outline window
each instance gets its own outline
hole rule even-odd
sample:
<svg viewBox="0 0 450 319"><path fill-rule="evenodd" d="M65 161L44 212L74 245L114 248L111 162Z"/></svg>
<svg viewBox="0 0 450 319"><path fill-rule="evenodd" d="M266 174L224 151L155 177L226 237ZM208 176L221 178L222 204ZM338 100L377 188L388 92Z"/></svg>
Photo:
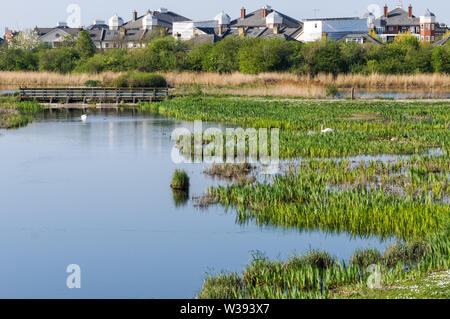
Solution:
<svg viewBox="0 0 450 319"><path fill-rule="evenodd" d="M433 23L431 26L431 30L434 30L435 29L435 25Z"/></svg>
<svg viewBox="0 0 450 319"><path fill-rule="evenodd" d="M393 27L391 26L389 26L388 29L388 31L393 31Z"/></svg>
<svg viewBox="0 0 450 319"><path fill-rule="evenodd" d="M430 41L430 37L428 36L426 36L426 42L429 42Z"/></svg>
<svg viewBox="0 0 450 319"><path fill-rule="evenodd" d="M421 30L424 30L424 24L421 24Z"/></svg>
<svg viewBox="0 0 450 319"><path fill-rule="evenodd" d="M435 36L431 36L431 41L434 41L435 40Z"/></svg>
<svg viewBox="0 0 450 319"><path fill-rule="evenodd" d="M426 24L425 27L426 30L429 30L430 29L430 25L428 24Z"/></svg>
<svg viewBox="0 0 450 319"><path fill-rule="evenodd" d="M105 43L105 48L109 48L109 43Z"/></svg>
<svg viewBox="0 0 450 319"><path fill-rule="evenodd" d="M317 22L315 25L315 28L318 28Z"/></svg>

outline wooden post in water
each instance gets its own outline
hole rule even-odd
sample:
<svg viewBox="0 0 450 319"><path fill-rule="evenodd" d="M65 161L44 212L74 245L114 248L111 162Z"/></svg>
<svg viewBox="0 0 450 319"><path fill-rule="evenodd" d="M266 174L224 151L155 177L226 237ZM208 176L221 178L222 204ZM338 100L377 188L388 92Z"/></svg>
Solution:
<svg viewBox="0 0 450 319"><path fill-rule="evenodd" d="M354 87L352 87L351 92L351 100L354 100L355 98L355 91Z"/></svg>

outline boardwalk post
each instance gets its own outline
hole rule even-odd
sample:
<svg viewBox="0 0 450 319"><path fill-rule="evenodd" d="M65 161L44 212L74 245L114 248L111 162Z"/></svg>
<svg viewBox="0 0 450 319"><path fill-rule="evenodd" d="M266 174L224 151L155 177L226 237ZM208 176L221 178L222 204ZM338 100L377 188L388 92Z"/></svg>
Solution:
<svg viewBox="0 0 450 319"><path fill-rule="evenodd" d="M354 100L355 98L355 91L354 87L352 87L351 92L351 99Z"/></svg>

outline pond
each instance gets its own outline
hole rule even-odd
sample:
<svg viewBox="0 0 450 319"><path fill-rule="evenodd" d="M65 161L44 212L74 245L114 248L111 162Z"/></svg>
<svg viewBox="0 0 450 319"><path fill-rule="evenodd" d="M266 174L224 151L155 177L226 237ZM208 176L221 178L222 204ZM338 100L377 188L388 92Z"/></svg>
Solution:
<svg viewBox="0 0 450 319"><path fill-rule="evenodd" d="M348 259L356 248L374 247L383 250L390 242L374 238L353 238L346 234L329 234L318 231L306 232L270 227L261 227L254 224L239 225L232 211L227 212L219 205L200 210L189 201L183 205L176 205L169 185L175 168L185 168L191 179L190 196L201 195L208 186L221 183L203 175L204 164L176 164L171 161L171 154L174 144L169 137L175 128L192 127L192 123L145 114L98 112L89 116L86 122L81 122L79 113L46 113L29 126L18 130L0 131L0 298L193 298L200 290L207 273L215 273L225 270L240 272L250 260L250 252L259 250L271 258L285 258L295 253L303 253L311 249L323 249L342 259ZM66 266L76 264L82 268L82 289L68 289L66 285Z"/></svg>

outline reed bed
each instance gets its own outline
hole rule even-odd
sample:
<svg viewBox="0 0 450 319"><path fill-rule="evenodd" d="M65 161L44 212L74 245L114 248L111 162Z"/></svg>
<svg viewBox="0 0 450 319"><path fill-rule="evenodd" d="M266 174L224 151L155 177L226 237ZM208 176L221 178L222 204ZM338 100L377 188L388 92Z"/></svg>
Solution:
<svg viewBox="0 0 450 319"><path fill-rule="evenodd" d="M27 125L33 121L33 116L44 109L39 103L31 101L23 102L17 102L16 98L11 96L0 96L0 128L5 129L17 128L22 127Z"/></svg>
<svg viewBox="0 0 450 319"><path fill-rule="evenodd" d="M317 76L301 75L290 73L273 72L254 75L238 73L238 72L226 74L199 72L170 72L162 74L171 86L178 87L197 85L210 88L240 88L248 86L261 90L250 90L243 94L256 94L263 91L263 95L275 95L316 97L323 96L323 89L331 84L341 88L388 89L396 89L409 90L413 89L450 91L450 75L442 74L387 75L377 74L366 75L356 74L340 74L335 77L329 74L318 74ZM118 78L122 73L105 72L98 74L64 74L45 72L13 72L1 71L0 76L0 86L12 85L17 86L82 86L88 79L107 83ZM227 93L232 94L237 92L228 89ZM281 89L283 93L276 94Z"/></svg>
<svg viewBox="0 0 450 319"><path fill-rule="evenodd" d="M83 86L86 81L93 80L103 82L109 82L119 77L121 73L106 72L99 74L65 74L46 72L12 72L2 71L0 74L0 86L77 86Z"/></svg>
<svg viewBox="0 0 450 319"><path fill-rule="evenodd" d="M425 104L417 102L403 103L392 101L296 101L266 100L247 98L239 98L191 97L177 98L156 104L142 104L142 109L166 116L192 121L197 120L223 122L246 127L265 128L280 128L280 154L281 158L316 157L322 158L376 154L421 154L432 148L444 147L444 142L450 140L449 122L450 110L448 102L432 102ZM334 129L334 133L320 134L321 125Z"/></svg>
<svg viewBox="0 0 450 319"><path fill-rule="evenodd" d="M437 234L422 241L404 244L396 244L388 249L382 254L378 252L355 252L351 260L358 259L359 263L348 261L340 261L321 251L312 251L303 256L294 256L285 261L271 261L259 254L253 255L253 260L241 274L233 273L224 273L216 275L209 275L204 282L201 293L197 296L201 299L267 299L271 298L282 299L313 299L340 298L339 292L342 288L354 286L366 287L372 272L363 265L374 264L378 266L380 273L382 286L388 286L401 280L411 280L436 270L448 269L450 262L450 231L447 225ZM373 258L375 254L377 258Z"/></svg>
<svg viewBox="0 0 450 319"><path fill-rule="evenodd" d="M251 186L229 185L209 189L208 193L226 207L232 206L236 208L237 221L244 224L251 220L260 225L268 225L305 230L320 230L331 233L345 232L360 237L376 235L381 238L389 238L393 236L406 240L423 237L433 233L450 215L450 206L441 201L450 194L448 176L450 172L448 156L442 155L435 158L427 157L392 165L374 161L360 163L356 168L350 168L350 161L340 161L313 160L302 162L297 172L276 176L272 183L258 182ZM389 189L399 189L399 192L393 192Z"/></svg>
<svg viewBox="0 0 450 319"><path fill-rule="evenodd" d="M349 88L353 87L357 88L376 89L402 89L409 90L413 88L424 89L437 89L450 90L450 75L442 74L389 75L375 74L368 75L354 74L340 74L336 77L330 74L320 74L312 77L308 75L299 75L291 73L262 73L257 75L253 75L238 73L224 74L200 72L201 73L187 72L171 72L163 74L171 85L178 86L189 86L194 84L209 87L238 87L252 85L262 85L266 86L273 85L279 87L302 88L307 88L313 86L323 87L333 84L341 88Z"/></svg>

